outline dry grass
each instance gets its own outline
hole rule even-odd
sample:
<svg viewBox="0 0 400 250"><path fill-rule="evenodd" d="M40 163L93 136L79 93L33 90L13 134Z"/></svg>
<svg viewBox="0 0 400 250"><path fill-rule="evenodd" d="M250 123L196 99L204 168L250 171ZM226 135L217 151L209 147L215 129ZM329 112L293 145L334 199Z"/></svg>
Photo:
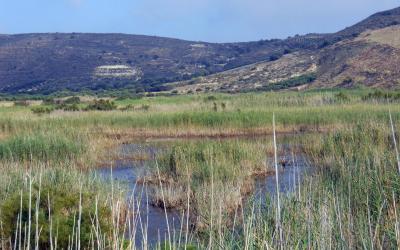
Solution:
<svg viewBox="0 0 400 250"><path fill-rule="evenodd" d="M364 40L366 40L370 42L374 42L391 46L396 48L400 48L400 25L394 25L396 26L392 26L382 29L375 30L371 31L368 31L362 34L361 34L359 39Z"/></svg>
<svg viewBox="0 0 400 250"><path fill-rule="evenodd" d="M13 107L14 106L14 102L2 101L0 101L0 108L1 108L8 107L6 108Z"/></svg>

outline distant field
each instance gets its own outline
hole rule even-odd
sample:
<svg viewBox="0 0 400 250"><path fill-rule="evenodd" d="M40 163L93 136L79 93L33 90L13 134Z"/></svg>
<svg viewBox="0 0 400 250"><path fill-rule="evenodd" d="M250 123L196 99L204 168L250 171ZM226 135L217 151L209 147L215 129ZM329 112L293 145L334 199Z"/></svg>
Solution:
<svg viewBox="0 0 400 250"><path fill-rule="evenodd" d="M225 94L215 94L187 95L168 97L147 97L139 99L133 99L115 100L115 109L108 111L70 111L56 110L48 114L38 115L31 112L32 106L24 106L1 107L0 112L4 115L0 116L0 127L4 130L16 131L30 129L60 129L64 127L84 129L96 129L100 131L109 129L138 130L159 133L168 131L168 136L175 132L183 133L195 130L206 132L222 131L227 129L233 133L237 130L244 130L253 131L262 130L271 132L272 124L272 114L275 113L278 131L309 129L311 130L326 129L361 121L386 119L390 108L395 118L399 116L400 107L396 101L386 105L385 99L373 99L363 100L362 97L367 95L367 91L330 92L316 92L300 93L296 92L244 94L229 95ZM82 109L88 104L78 104Z"/></svg>

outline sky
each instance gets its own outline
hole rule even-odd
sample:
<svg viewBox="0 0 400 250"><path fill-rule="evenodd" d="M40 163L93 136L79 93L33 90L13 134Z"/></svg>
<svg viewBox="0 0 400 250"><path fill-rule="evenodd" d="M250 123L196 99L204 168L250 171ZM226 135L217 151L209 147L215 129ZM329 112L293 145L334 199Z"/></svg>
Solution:
<svg viewBox="0 0 400 250"><path fill-rule="evenodd" d="M298 34L335 32L352 25L374 13L400 6L400 0L0 0L0 33L6 34L54 32L124 33L163 36L195 41L220 42L255 41L262 39L284 38Z"/></svg>

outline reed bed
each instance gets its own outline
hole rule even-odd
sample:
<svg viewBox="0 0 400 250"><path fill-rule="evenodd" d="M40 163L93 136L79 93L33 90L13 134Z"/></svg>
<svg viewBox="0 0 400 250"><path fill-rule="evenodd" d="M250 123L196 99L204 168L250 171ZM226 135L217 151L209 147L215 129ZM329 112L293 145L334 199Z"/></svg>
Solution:
<svg viewBox="0 0 400 250"><path fill-rule="evenodd" d="M356 249L360 248L375 249L399 249L399 217L400 177L398 172L394 147L388 123L378 122L359 124L332 133L325 137L308 138L304 143L306 147L306 151L316 169L316 173L302 184L298 191L281 197L281 227L283 235L281 241L276 227L277 209L277 204L272 197L266 197L268 205L261 206L256 202L249 205L244 223L245 230L231 234L227 233L221 236L224 240L224 246L239 248L276 248L285 249L289 248L312 249Z"/></svg>
<svg viewBox="0 0 400 250"><path fill-rule="evenodd" d="M400 177L398 155L400 108L395 103L367 102L362 98L363 92L347 92L348 97L339 100L337 92L279 93L270 94L216 95L212 98L207 95L151 98L119 101L117 105L150 105L148 111L62 112L39 116L33 114L25 107L1 107L0 114L0 249L248 249L398 249L400 245ZM255 176L281 167L270 163L277 163L281 149L277 146L275 155L273 135L263 134L264 139L242 140L205 140L171 142L172 146L163 154L159 155L152 171L154 178L150 183L134 185L148 196L145 206L139 205L144 200L135 192L128 198L124 184L106 181L87 169L92 168L108 147L133 139L124 136L141 132L148 137L155 134L161 137L197 132L199 136L224 132L262 131L275 132L290 130L301 131L308 128L330 128L322 134L302 135L295 143L313 167L313 172L290 192L277 196L273 194L257 199L247 196L253 188ZM146 208L154 204L164 210L169 231L155 243L149 242ZM182 216L179 223L170 219L170 208L177 208ZM284 142L278 135L276 145L293 142ZM300 182L300 176L294 176L293 182ZM275 112L276 131L272 121ZM294 153L294 168L297 160Z"/></svg>

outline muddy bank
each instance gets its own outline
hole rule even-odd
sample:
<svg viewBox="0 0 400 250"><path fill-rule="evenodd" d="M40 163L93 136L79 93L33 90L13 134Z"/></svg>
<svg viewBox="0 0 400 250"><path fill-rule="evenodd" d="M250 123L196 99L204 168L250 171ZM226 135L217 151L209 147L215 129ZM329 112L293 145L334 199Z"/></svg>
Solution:
<svg viewBox="0 0 400 250"><path fill-rule="evenodd" d="M125 130L120 132L115 130L111 131L103 131L101 132L105 137L118 140L122 143L127 143L138 140L149 141L172 141L178 139L219 139L250 138L271 137L273 134L272 126L271 128L240 129L233 129L229 128L223 129L208 129L180 130L152 130L134 129L129 131ZM297 134L326 133L332 129L328 127L312 126L306 125L308 126L301 126L282 128L276 131L277 135L288 136Z"/></svg>

